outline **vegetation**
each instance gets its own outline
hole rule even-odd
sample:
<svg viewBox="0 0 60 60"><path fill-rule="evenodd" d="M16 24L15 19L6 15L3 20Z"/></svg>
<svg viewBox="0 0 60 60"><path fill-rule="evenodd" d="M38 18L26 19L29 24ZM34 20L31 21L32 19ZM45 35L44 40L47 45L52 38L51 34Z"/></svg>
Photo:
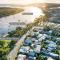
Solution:
<svg viewBox="0 0 60 60"><path fill-rule="evenodd" d="M8 33L8 37L20 37L26 33L27 31L31 29L33 25L32 26L32 22L31 24L27 24L25 28L17 27L16 30L9 32Z"/></svg>
<svg viewBox="0 0 60 60"><path fill-rule="evenodd" d="M57 29L53 29L53 31L52 35L57 36L59 37L60 35L60 30L56 28Z"/></svg>
<svg viewBox="0 0 60 60"><path fill-rule="evenodd" d="M0 7L0 17L3 17L15 14L23 11L23 9L19 8L8 8Z"/></svg>
<svg viewBox="0 0 60 60"><path fill-rule="evenodd" d="M50 27L46 25L44 27L44 31L49 31L50 29Z"/></svg>
<svg viewBox="0 0 60 60"><path fill-rule="evenodd" d="M38 58L35 60L47 60L46 56L45 58L42 54L36 57Z"/></svg>
<svg viewBox="0 0 60 60"><path fill-rule="evenodd" d="M0 60L7 60L6 57L6 56L11 50L11 48L12 50L16 42L15 40L0 40Z"/></svg>
<svg viewBox="0 0 60 60"><path fill-rule="evenodd" d="M42 16L40 16L34 20L34 26L43 25L44 25L44 21L45 22L48 20L48 16L46 15Z"/></svg>

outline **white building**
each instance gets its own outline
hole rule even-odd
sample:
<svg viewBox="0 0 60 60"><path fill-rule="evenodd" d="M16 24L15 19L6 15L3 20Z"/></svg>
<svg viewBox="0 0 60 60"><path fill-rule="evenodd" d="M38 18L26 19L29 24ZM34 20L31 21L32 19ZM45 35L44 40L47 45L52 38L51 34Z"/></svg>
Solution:
<svg viewBox="0 0 60 60"><path fill-rule="evenodd" d="M48 56L47 60L55 60L53 58L49 57Z"/></svg>
<svg viewBox="0 0 60 60"><path fill-rule="evenodd" d="M26 59L26 55L19 54L17 58L17 60L25 60Z"/></svg>

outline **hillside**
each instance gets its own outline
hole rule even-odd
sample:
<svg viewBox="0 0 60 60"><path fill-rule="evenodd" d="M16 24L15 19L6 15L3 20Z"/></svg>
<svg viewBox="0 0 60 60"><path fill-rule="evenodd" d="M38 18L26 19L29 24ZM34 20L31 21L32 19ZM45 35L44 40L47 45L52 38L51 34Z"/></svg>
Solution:
<svg viewBox="0 0 60 60"><path fill-rule="evenodd" d="M0 18L3 17L15 14L23 11L23 9L19 8L12 8L4 7L0 7Z"/></svg>

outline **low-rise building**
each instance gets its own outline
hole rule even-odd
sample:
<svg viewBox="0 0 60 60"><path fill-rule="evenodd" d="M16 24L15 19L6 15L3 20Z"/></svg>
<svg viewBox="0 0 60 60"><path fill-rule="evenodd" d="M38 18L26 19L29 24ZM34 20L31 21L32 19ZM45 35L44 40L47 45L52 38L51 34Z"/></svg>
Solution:
<svg viewBox="0 0 60 60"><path fill-rule="evenodd" d="M25 60L27 56L22 54L19 54L17 58L17 60Z"/></svg>
<svg viewBox="0 0 60 60"><path fill-rule="evenodd" d="M30 47L28 46L23 46L19 49L19 53L26 54L24 53L29 53L29 51Z"/></svg>

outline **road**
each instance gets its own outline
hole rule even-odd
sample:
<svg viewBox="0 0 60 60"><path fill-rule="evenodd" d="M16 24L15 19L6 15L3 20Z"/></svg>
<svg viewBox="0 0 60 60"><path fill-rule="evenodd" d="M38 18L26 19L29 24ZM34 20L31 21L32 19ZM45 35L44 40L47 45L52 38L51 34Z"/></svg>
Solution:
<svg viewBox="0 0 60 60"><path fill-rule="evenodd" d="M29 34L29 30L27 33L20 38L20 40L18 40L18 41L15 45L14 49L7 55L7 60L15 60L16 57L19 49L20 47L21 45L22 47L25 37Z"/></svg>
<svg viewBox="0 0 60 60"><path fill-rule="evenodd" d="M24 35L22 36L20 40L19 39L15 46L13 50L8 54L7 59L8 60L15 60L15 59L17 56L18 51L21 46L22 46L26 36L31 32L32 32L32 31L34 27ZM42 43L42 40L41 41Z"/></svg>

